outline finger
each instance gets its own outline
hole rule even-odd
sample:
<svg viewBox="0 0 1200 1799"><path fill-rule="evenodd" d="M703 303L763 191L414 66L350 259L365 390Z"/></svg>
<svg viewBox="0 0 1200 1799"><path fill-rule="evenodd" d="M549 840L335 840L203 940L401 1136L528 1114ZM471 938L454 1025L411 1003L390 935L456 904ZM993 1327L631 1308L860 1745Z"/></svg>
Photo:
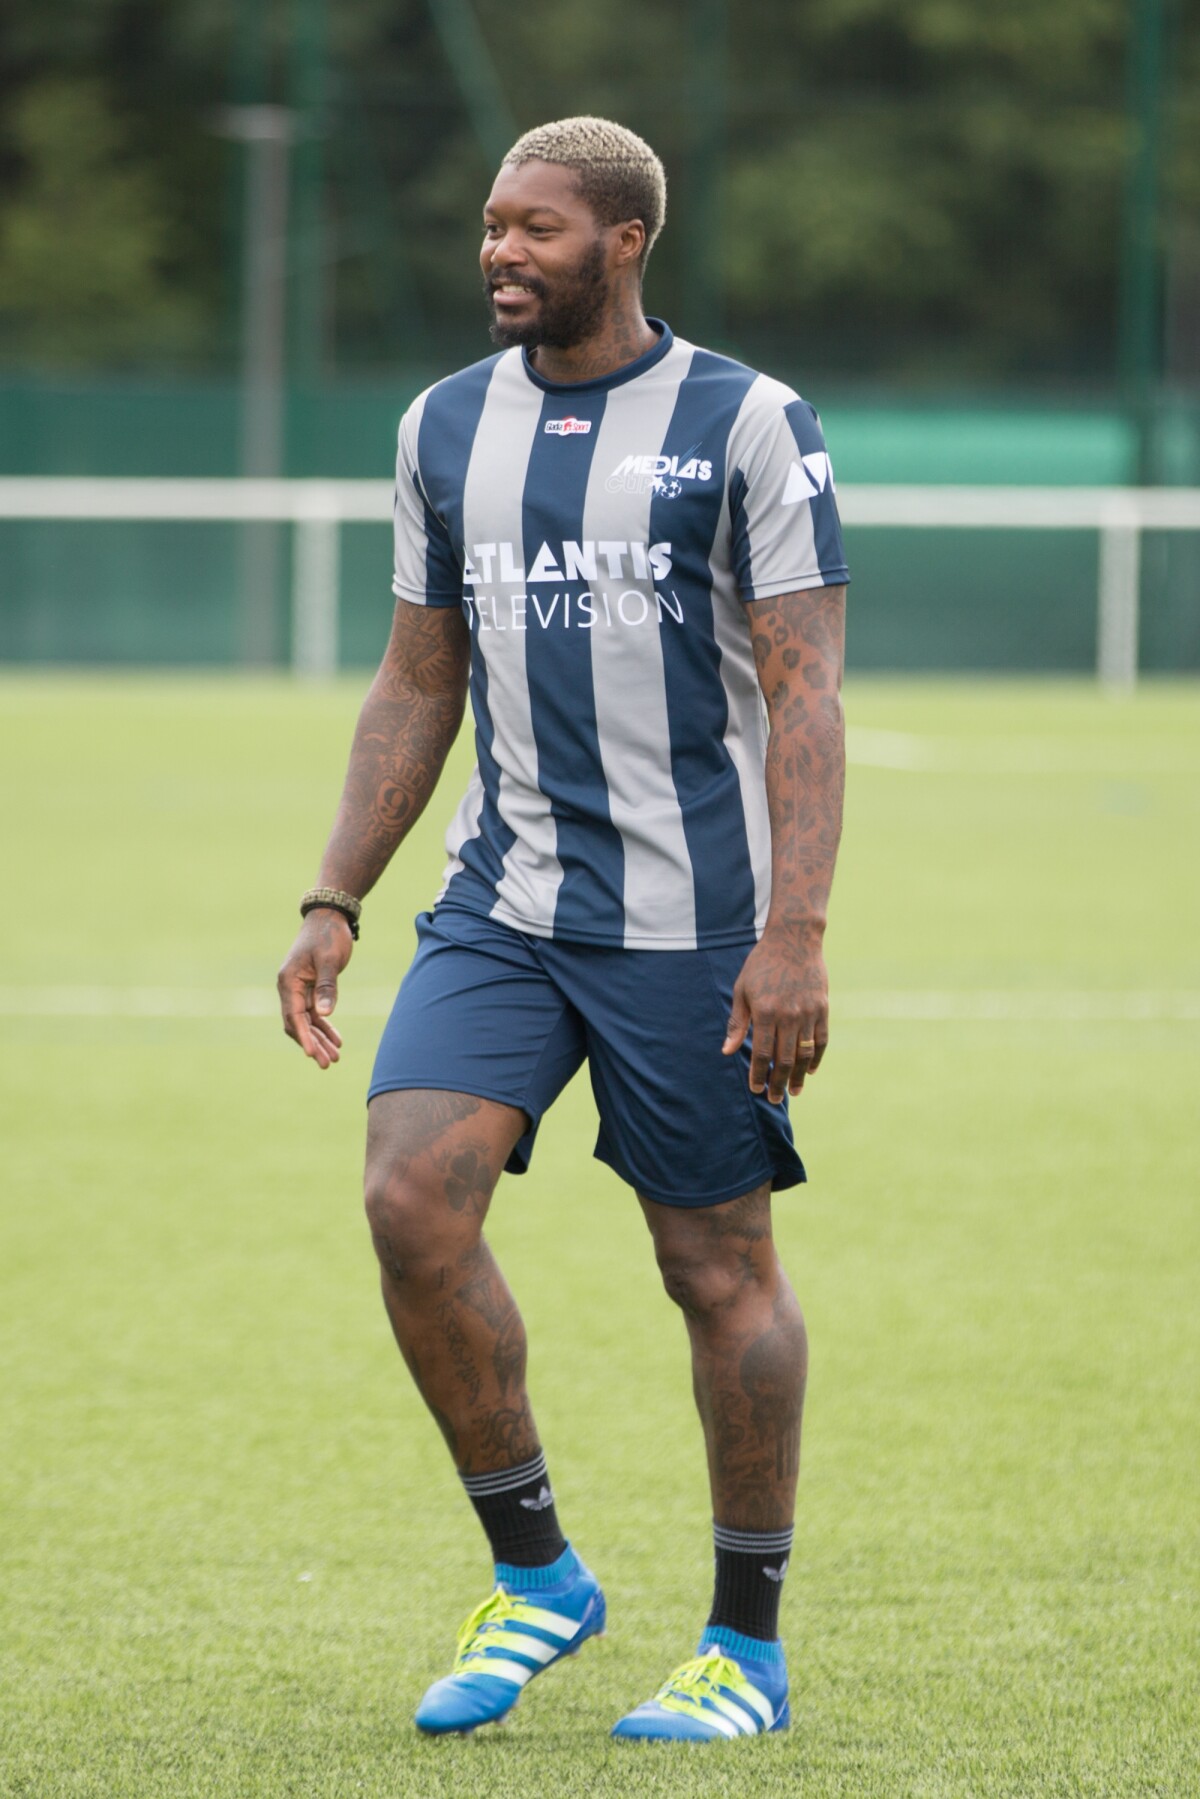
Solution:
<svg viewBox="0 0 1200 1799"><path fill-rule="evenodd" d="M749 1083L752 1092L761 1093L766 1087L774 1057L775 1037L775 1023L772 1017L754 1019L752 1037L752 1052Z"/></svg>
<svg viewBox="0 0 1200 1799"><path fill-rule="evenodd" d="M722 1048L722 1053L727 1056L736 1052L744 1042L750 1023L751 1016L749 1007L745 1001L739 981L735 986L732 1007L727 1026L727 1032Z"/></svg>
<svg viewBox="0 0 1200 1799"><path fill-rule="evenodd" d="M313 1031L309 1039L311 1047L307 1052L315 1063L323 1070L340 1059L340 1053L338 1049Z"/></svg>
<svg viewBox="0 0 1200 1799"><path fill-rule="evenodd" d="M341 1038L335 1027L313 1011L314 995L313 983L300 977L281 974L278 982L285 1033L296 1042L304 1054L323 1068L338 1060Z"/></svg>
<svg viewBox="0 0 1200 1799"><path fill-rule="evenodd" d="M334 1048L340 1049L344 1041L339 1030L326 1018L319 1015L313 1015L310 1019L310 1027L314 1033L319 1032L324 1039Z"/></svg>
<svg viewBox="0 0 1200 1799"><path fill-rule="evenodd" d="M308 1014L308 1002L311 991L311 984L284 971L278 976L277 986L281 1007L284 1032L301 1047L305 1054L312 1055L312 1040Z"/></svg>
<svg viewBox="0 0 1200 1799"><path fill-rule="evenodd" d="M292 1021L294 1028L288 1030L288 1034L292 1035L305 1055L316 1061L321 1065L325 1065L326 1052L323 1040L313 1029L313 1021L305 1011L294 1015Z"/></svg>
<svg viewBox="0 0 1200 1799"><path fill-rule="evenodd" d="M330 1039L329 1033L333 1028L313 1011L313 992L311 986L308 990L308 1003L307 1010L299 1021L303 1032L303 1040L298 1039L308 1056L315 1061L319 1068L324 1069L340 1059L339 1046Z"/></svg>
<svg viewBox="0 0 1200 1799"><path fill-rule="evenodd" d="M778 1027L776 1034L776 1049L768 1087L768 1098L771 1104L781 1104L796 1070L797 1054L797 1030Z"/></svg>
<svg viewBox="0 0 1200 1799"><path fill-rule="evenodd" d="M815 1038L810 1035L804 1035L803 1028L798 1032L795 1056L789 1082L789 1092L792 1097L797 1096L802 1090L805 1078L815 1069L817 1060Z"/></svg>
<svg viewBox="0 0 1200 1799"><path fill-rule="evenodd" d="M326 1021L319 1017L313 1017L310 1021L310 1027L314 1056L323 1068L339 1061L342 1040L339 1034L327 1025Z"/></svg>
<svg viewBox="0 0 1200 1799"><path fill-rule="evenodd" d="M818 1012L809 1037L801 1042L801 1049L807 1052L807 1073L814 1073L819 1066L828 1043L827 1013L823 1010Z"/></svg>
<svg viewBox="0 0 1200 1799"><path fill-rule="evenodd" d="M826 1013L819 1019L814 1032L815 1046L810 1068L810 1072L815 1072L820 1065L828 1047L829 1037L828 1017Z"/></svg>
<svg viewBox="0 0 1200 1799"><path fill-rule="evenodd" d="M332 1013L336 1006L338 994L337 985L337 970L331 963L318 964L315 988L315 1001L314 1010L316 1015L326 1015Z"/></svg>

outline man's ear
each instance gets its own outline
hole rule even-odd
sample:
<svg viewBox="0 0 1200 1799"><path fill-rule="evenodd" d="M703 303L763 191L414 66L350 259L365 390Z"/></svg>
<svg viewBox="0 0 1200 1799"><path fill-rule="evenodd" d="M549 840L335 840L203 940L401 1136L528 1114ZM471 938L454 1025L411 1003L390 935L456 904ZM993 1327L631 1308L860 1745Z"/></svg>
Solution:
<svg viewBox="0 0 1200 1799"><path fill-rule="evenodd" d="M617 261L619 266L623 267L638 263L642 256L646 240L645 226L639 218L625 222L618 227L617 252Z"/></svg>

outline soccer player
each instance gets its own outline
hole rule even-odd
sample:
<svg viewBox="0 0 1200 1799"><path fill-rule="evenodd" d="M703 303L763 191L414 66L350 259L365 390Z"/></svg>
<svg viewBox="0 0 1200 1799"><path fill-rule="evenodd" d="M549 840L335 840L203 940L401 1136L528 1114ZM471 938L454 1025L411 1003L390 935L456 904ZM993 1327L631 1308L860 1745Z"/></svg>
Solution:
<svg viewBox="0 0 1200 1799"><path fill-rule="evenodd" d="M814 409L779 382L682 340L642 311L642 272L665 215L664 169L648 145L621 125L581 116L527 132L506 156L485 206L481 266L497 354L434 385L414 402L400 425L395 507L395 617L389 643L360 715L337 819L279 983L285 1030L322 1069L337 1061L342 1038L330 1019L362 904L432 794L471 692L477 765L447 837L449 865L379 1047L369 1094L366 1203L393 1333L491 1543L496 1587L465 1623L452 1673L430 1686L415 1715L424 1732L466 1732L509 1713L528 1680L605 1627L601 1586L563 1535L526 1385L526 1337L515 1302L481 1232L500 1172L527 1169L541 1116L586 1058L600 1117L596 1153L636 1192L668 1294L684 1313L715 1517L715 1595L696 1653L614 1728L624 1738L717 1739L781 1730L790 1718L778 1609L792 1541L807 1349L803 1317L772 1245L771 1192L804 1180L785 1104L819 1065L829 1036L823 933L841 821L844 762L840 692L846 571L828 458Z"/></svg>

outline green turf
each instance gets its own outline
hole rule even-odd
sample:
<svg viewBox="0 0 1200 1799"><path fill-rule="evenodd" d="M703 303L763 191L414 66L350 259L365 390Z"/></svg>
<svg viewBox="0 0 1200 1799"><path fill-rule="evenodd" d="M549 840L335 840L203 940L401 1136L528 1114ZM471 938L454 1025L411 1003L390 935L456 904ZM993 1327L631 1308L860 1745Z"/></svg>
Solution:
<svg viewBox="0 0 1200 1799"><path fill-rule="evenodd" d="M610 1593L610 1636L530 1689L510 1727L474 1742L421 1742L408 1717L488 1578L482 1538L389 1343L357 1197L364 1087L384 994L410 954L412 915L432 894L449 788L375 899L345 989L346 1060L320 1076L264 1018L220 1015L269 991L333 805L360 682L308 691L285 682L20 677L0 681L0 827L10 919L0 951L0 1124L5 1180L0 1292L0 1792L30 1799L492 1794L1175 1795L1195 1790L1197 1606L1196 1451L1200 1025L1200 692L1153 687L1120 704L1082 685L856 684L847 693L857 749L829 948L835 986L835 1046L796 1114L812 1184L778 1203L779 1238L809 1314L813 1357L798 1538L784 1604L796 1726L786 1738L699 1750L618 1750L605 1731L690 1649L706 1603L708 1510L679 1322L660 1295L637 1206L589 1152L594 1125L587 1083L576 1083L544 1127L532 1175L501 1187L491 1232L531 1325L533 1389L565 1522ZM106 1016L134 989L152 1013L186 996L194 1017Z"/></svg>

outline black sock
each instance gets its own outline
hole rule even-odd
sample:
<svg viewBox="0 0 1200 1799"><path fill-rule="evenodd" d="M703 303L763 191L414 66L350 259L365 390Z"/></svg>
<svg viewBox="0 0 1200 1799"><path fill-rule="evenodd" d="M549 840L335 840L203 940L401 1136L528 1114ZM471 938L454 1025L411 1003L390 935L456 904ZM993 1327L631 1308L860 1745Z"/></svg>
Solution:
<svg viewBox="0 0 1200 1799"><path fill-rule="evenodd" d="M781 1593L793 1539L793 1529L762 1533L726 1529L714 1523L715 1593L708 1625L725 1627L751 1637L772 1641L778 1637L778 1618Z"/></svg>
<svg viewBox="0 0 1200 1799"><path fill-rule="evenodd" d="M558 1524L544 1454L540 1451L533 1459L510 1469L460 1477L488 1537L495 1562L522 1567L543 1567L557 1560L567 1545Z"/></svg>

